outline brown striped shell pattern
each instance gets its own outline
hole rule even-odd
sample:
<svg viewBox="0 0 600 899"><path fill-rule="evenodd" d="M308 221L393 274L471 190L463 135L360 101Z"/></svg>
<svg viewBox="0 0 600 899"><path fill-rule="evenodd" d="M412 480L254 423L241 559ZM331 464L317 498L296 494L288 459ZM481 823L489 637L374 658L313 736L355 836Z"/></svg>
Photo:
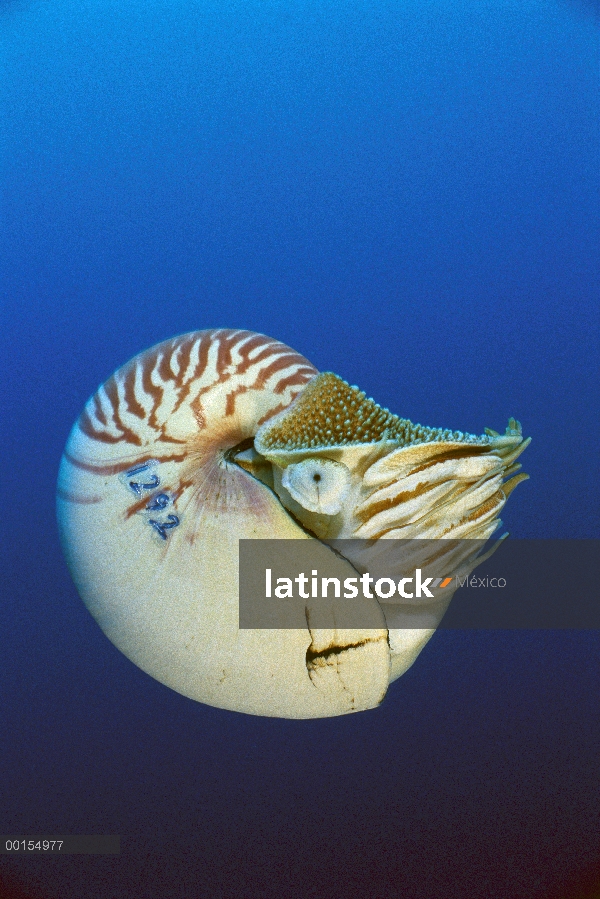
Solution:
<svg viewBox="0 0 600 899"><path fill-rule="evenodd" d="M378 706L391 683L411 665L439 623L453 590L431 603L430 622L410 628L415 605L363 599L370 607L370 628L344 629L337 625L334 609L328 626L287 628L241 628L239 620L239 540L243 538L309 540L313 560L343 577L367 570L362 547L377 551L395 537L429 549L412 551L411 568L425 563L433 545L445 548L447 573L470 571L479 562L463 548L485 540L499 527L499 513L512 489L525 477L515 460L527 445L518 422L511 420L504 436L488 430L481 436L419 426L393 415L334 374L318 372L303 356L274 339L248 331L219 329L194 332L169 340L141 353L117 371L92 396L72 430L60 466L57 496L58 520L64 552L81 597L109 639L143 671L182 694L209 705L259 715L298 718L334 716ZM336 541L349 539L346 557L335 550Z"/></svg>

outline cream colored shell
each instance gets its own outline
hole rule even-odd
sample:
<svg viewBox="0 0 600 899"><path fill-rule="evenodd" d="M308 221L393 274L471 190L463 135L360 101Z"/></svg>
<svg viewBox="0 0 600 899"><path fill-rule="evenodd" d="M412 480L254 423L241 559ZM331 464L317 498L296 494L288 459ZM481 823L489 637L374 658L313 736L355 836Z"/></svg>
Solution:
<svg viewBox="0 0 600 899"><path fill-rule="evenodd" d="M307 360L280 342L248 331L216 330L186 334L141 353L113 375L88 402L68 440L58 476L58 520L66 558L83 601L111 641L141 669L182 694L211 705L253 714L297 718L324 717L372 708L382 701L390 682L410 666L435 629L448 602L431 606L431 627L410 630L410 609L364 600L377 627L356 631L336 628L339 609L332 600L329 627L296 629L244 630L238 624L238 541L242 538L294 538L313 541L315 565L334 566L341 579L365 569L359 551L353 559L340 558L327 544L341 537L367 537L384 547L386 537L455 536L487 538L498 525L498 512L522 474L505 481L519 467L513 461L526 445L514 420L503 437L489 431L482 437L423 428L391 415L331 373L320 375ZM454 571L477 564L463 555L452 560Z"/></svg>

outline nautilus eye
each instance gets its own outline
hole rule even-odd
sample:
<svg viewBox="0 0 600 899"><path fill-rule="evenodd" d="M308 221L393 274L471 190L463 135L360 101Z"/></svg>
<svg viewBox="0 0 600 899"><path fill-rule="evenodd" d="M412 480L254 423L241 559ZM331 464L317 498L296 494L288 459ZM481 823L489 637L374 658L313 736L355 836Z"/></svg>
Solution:
<svg viewBox="0 0 600 899"><path fill-rule="evenodd" d="M341 509L350 489L351 477L349 470L344 464L330 460L315 458L286 466L281 478L281 484L300 505L309 511L331 516L337 514Z"/></svg>
<svg viewBox="0 0 600 899"><path fill-rule="evenodd" d="M524 478L516 459L527 445L518 422L511 420L504 436L488 430L481 436L424 427L399 418L332 373L319 373L305 358L278 341L249 331L216 330L193 332L165 342L137 356L111 376L89 400L70 435L58 475L58 520L66 558L81 596L107 636L139 667L180 693L207 704L253 714L300 718L332 716L374 707L381 702L390 683L412 663L433 632L445 605L430 603L431 625L411 629L411 605L370 596L361 600L369 612L369 627L339 628L339 608L334 602L317 629L306 608L306 627L239 628L239 540L308 540L312 559L343 580L367 570L362 546L369 546L369 565L384 559L390 538L438 540L451 571L478 563L447 538L487 540L499 525L498 515L512 489ZM427 561L419 541L404 564L419 565ZM335 543L347 537L357 546L342 556ZM386 574L399 574L387 560Z"/></svg>

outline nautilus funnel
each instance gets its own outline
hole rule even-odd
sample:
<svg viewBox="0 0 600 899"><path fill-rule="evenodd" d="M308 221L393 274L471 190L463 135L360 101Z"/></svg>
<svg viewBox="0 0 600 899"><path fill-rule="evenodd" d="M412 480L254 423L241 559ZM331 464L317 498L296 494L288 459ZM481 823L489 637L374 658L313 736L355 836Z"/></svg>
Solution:
<svg viewBox="0 0 600 899"><path fill-rule="evenodd" d="M337 539L356 538L378 551L390 538L487 539L499 525L498 515L512 489L523 477L515 460L526 446L519 423L511 419L504 436L490 430L481 436L423 427L391 414L333 373L318 373L308 360L278 341L247 331L219 329L193 332L159 344L131 360L106 381L89 400L69 437L59 471L57 502L59 528L66 559L82 599L109 639L141 669L173 689L202 703L252 714L296 718L325 717L373 708L382 701L391 682L410 666L433 632L444 608L432 610L432 627L410 628L410 610L368 598L369 627L342 629L334 603L317 630L306 616L306 627L239 628L239 539L310 540L311 558L343 579L366 569L360 548L345 557L336 550Z"/></svg>

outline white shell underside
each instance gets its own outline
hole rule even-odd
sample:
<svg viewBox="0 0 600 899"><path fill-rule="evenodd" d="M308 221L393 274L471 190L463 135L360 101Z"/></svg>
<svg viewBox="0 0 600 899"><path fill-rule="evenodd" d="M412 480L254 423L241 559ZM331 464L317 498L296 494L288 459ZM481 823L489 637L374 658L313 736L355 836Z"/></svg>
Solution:
<svg viewBox="0 0 600 899"><path fill-rule="evenodd" d="M117 372L90 399L70 435L61 464L58 483L58 519L64 552L80 595L106 635L134 664L179 693L210 705L252 714L294 718L326 717L372 708L381 703L390 682L410 666L435 629L390 629L376 599L369 602L374 629L337 630L335 600L331 605L331 626L317 630L301 629L240 630L238 618L238 540L244 538L313 540L316 563L338 566L340 579L357 574L350 562L336 556L324 541L332 534L313 536L288 513L296 500L282 498L282 473L263 459L249 472L235 463L229 451L252 441L260 426L287 408L317 372L307 360L279 342L249 331L199 331L170 340L141 354ZM357 499L355 482L344 472L339 485L332 481L329 514L332 521L345 503L369 502L366 493ZM300 467L283 478L301 500L306 493L305 468ZM370 468L371 493L386 485L385 459ZM316 463L316 470L329 477L335 454ZM320 515L318 504L306 514ZM279 482L279 496L269 485Z"/></svg>

